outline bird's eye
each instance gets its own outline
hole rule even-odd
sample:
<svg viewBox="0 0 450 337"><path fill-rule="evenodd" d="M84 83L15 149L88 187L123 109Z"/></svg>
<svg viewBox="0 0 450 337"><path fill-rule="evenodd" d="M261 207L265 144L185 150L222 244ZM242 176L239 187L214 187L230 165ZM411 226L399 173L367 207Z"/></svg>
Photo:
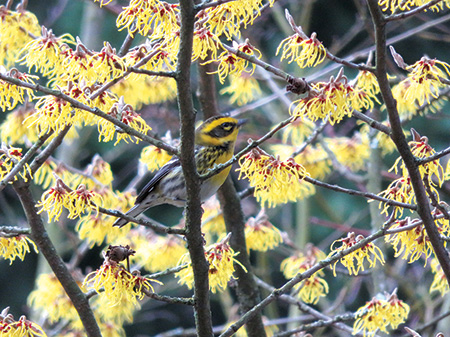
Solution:
<svg viewBox="0 0 450 337"><path fill-rule="evenodd" d="M233 124L228 122L224 123L220 126L225 130L228 131L232 129L233 128Z"/></svg>

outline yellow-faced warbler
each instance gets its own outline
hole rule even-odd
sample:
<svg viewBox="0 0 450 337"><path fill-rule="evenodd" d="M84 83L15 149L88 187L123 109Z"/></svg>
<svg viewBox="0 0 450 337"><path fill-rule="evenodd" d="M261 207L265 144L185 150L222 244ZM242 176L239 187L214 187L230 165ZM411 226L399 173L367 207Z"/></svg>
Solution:
<svg viewBox="0 0 450 337"><path fill-rule="evenodd" d="M239 128L246 120L238 120L231 117L216 116L208 119L195 130L195 142L198 147L195 152L195 158L198 174L204 174L218 165L226 162L232 158ZM174 157L159 170L155 175L144 187L137 197L134 206L125 214L129 216L135 217L152 207L163 204L171 204L181 208L185 205L186 197L185 181L180 161L178 157ZM200 197L203 202L214 194L225 181L230 171L231 166L229 166L217 174L201 182ZM114 226L122 227L129 222L124 219L120 218L115 221Z"/></svg>

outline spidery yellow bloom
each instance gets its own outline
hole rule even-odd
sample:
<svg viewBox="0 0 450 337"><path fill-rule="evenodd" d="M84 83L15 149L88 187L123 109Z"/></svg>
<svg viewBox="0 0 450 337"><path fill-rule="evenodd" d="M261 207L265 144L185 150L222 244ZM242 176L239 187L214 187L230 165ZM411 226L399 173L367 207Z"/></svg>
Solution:
<svg viewBox="0 0 450 337"><path fill-rule="evenodd" d="M13 147L5 146L7 145L2 144L0 151L0 180L4 178L14 167L22 158L22 149ZM18 172L18 175L26 182L31 177L32 179L32 172L27 162L21 171ZM14 180L18 180L17 175L14 178Z"/></svg>
<svg viewBox="0 0 450 337"><path fill-rule="evenodd" d="M236 169L240 172L239 179L244 178L248 179L251 187L255 188L254 195L263 207L267 203L269 207L273 207L279 204L297 200L313 193L315 188L302 180L308 174L302 165L296 163L291 157L286 160L281 160L265 153L260 148L255 148L245 156L242 157L239 162L240 168Z"/></svg>
<svg viewBox="0 0 450 337"><path fill-rule="evenodd" d="M47 336L43 329L37 324L31 321L27 320L26 316L22 315L17 322L12 314L8 314L9 307L1 311L0 318L0 335L3 337L20 337L24 336L31 337L47 337Z"/></svg>
<svg viewBox="0 0 450 337"><path fill-rule="evenodd" d="M89 215L92 207L98 211L98 206L101 202L100 196L95 192L87 190L85 186L80 184L76 190L72 190L60 179L56 179L56 185L43 193L41 200L37 203L36 207L43 207L37 212L40 213L44 211L48 213L49 223L53 220L58 221L64 207L69 211L68 218L73 219L81 216L81 214L87 211Z"/></svg>
<svg viewBox="0 0 450 337"><path fill-rule="evenodd" d="M410 204L415 204L415 195L412 187L410 178L408 177L406 178L402 177L395 180L389 185L387 189L379 193L378 195L394 201ZM381 213L388 215L388 212L390 205L386 203L380 201L379 208L383 208ZM399 216L403 215L403 207L395 207L394 212L394 216Z"/></svg>
<svg viewBox="0 0 450 337"><path fill-rule="evenodd" d="M421 222L418 219L412 220L408 217L401 220L396 220L390 228L392 234L385 235L385 241L392 244L395 252L395 257L403 256L401 258L411 263L422 257L426 258L424 262L426 264L428 259L434 251L425 228ZM449 235L449 220L436 218L435 224L439 233L443 235ZM440 215L440 211L432 211L434 216ZM406 227L410 229L406 230L401 230ZM445 240L443 245L446 245ZM414 224L418 224L415 227Z"/></svg>
<svg viewBox="0 0 450 337"><path fill-rule="evenodd" d="M194 31L192 62L198 59L204 60L210 54L212 59L217 59L217 52L218 48L223 49L222 45L218 37L206 28L202 27Z"/></svg>
<svg viewBox="0 0 450 337"><path fill-rule="evenodd" d="M336 276L336 265L339 261L343 266L347 268L350 275L357 275L360 271L364 271L364 261L367 260L370 268L376 267L377 261L383 264L385 262L382 250L370 242L362 247L346 255L334 263L332 267L334 276ZM328 257L330 257L353 246L365 238L361 235L356 236L354 232L349 232L346 238L335 240L331 246L331 251ZM335 247L338 243L342 244L338 247Z"/></svg>
<svg viewBox="0 0 450 337"><path fill-rule="evenodd" d="M234 1L221 4L207 9L198 13L197 17L201 20L205 19L207 21L203 24L212 32L218 36L224 34L229 41L234 36L240 39L240 27L244 26L245 29L249 24L253 24L254 19L259 16L261 12L262 2L261 0L247 0L239 2Z"/></svg>
<svg viewBox="0 0 450 337"><path fill-rule="evenodd" d="M128 125L139 132L146 134L151 129L142 118L139 114L135 112L129 104L125 104L122 96L118 103L114 104L108 114L124 123ZM110 122L105 119L101 119L98 123L99 141L102 140L105 142L111 141L116 134L117 139L114 145L115 145L122 140L126 142L129 140L135 142L133 137L126 133L116 133L116 128L114 124ZM139 140L138 138L135 140L137 144Z"/></svg>
<svg viewBox="0 0 450 337"><path fill-rule="evenodd" d="M66 81L78 81L82 79L88 85L94 84L97 80L97 70L93 66L93 53L88 50L86 46L78 40L74 51L66 44L62 44L60 48L60 53L62 58L63 66L65 70L59 74L59 80Z"/></svg>
<svg viewBox="0 0 450 337"><path fill-rule="evenodd" d="M228 51L224 51L219 55L217 59L213 59L204 63L207 64L213 62L219 62L217 71L210 73L212 74L217 73L219 76L219 80L223 85L225 78L229 75L240 76L242 72L245 72L252 76L256 67L256 65L241 57L240 57L233 53ZM237 50L248 55L253 56L259 59L262 57L260 51L250 44L247 39L244 43L238 44L233 40L233 47Z"/></svg>
<svg viewBox="0 0 450 337"><path fill-rule="evenodd" d="M380 92L379 85L375 75L371 72L367 71L360 71L357 76L356 81L355 87L360 89L372 97L376 99L376 95ZM379 103L378 99L377 102Z"/></svg>
<svg viewBox="0 0 450 337"><path fill-rule="evenodd" d="M362 332L364 336L372 336L379 330L387 333L387 327L389 326L393 329L397 329L399 325L405 322L408 316L410 310L409 306L396 296L396 288L392 294L385 294L382 299L374 297L371 301L368 302L356 312L357 318L354 323L353 328L353 334L361 333Z"/></svg>
<svg viewBox="0 0 450 337"><path fill-rule="evenodd" d="M415 7L421 6L430 2L432 0L379 0L378 3L384 12L385 11L395 12L396 10L405 11L409 10ZM450 9L450 3L448 0L444 0L435 5L429 8L434 11L438 11L443 10L444 6Z"/></svg>
<svg viewBox="0 0 450 337"><path fill-rule="evenodd" d="M100 196L96 193L87 189L85 185L80 184L77 189L70 192L66 197L70 200L66 206L69 212L68 219L74 219L80 217L82 213L86 212L91 213L91 209L94 208L98 212L98 206L101 202Z"/></svg>
<svg viewBox="0 0 450 337"><path fill-rule="evenodd" d="M325 60L327 52L324 46L317 38L316 32L312 33L310 38L303 34L301 35L297 33L283 40L277 48L276 55L282 50L281 61L284 59L289 59L288 63L296 62L300 68L314 67L321 63Z"/></svg>
<svg viewBox="0 0 450 337"><path fill-rule="evenodd" d="M444 180L444 170L440 163L439 159L437 160L431 161L423 164L419 166L419 171L423 179L428 178L428 182L434 185L432 178L436 178L434 179L437 180L439 188L443 184ZM424 136L422 138L413 132L414 140L408 143L414 156L421 159L425 159L437 153L428 143L428 138ZM404 163L402 163L401 168L404 173L406 169L404 166Z"/></svg>
<svg viewBox="0 0 450 337"><path fill-rule="evenodd" d="M116 50L107 42L105 41L104 46L100 52L97 52L92 55L91 63L88 65L95 70L97 76L97 80L101 83L117 78L123 75L125 71L125 65L123 60L116 54Z"/></svg>
<svg viewBox="0 0 450 337"><path fill-rule="evenodd" d="M41 28L35 15L32 13L25 10L22 5L18 6L15 11L8 10L3 4L0 8L0 36L2 37L0 43L0 64L4 65L6 68L10 68L16 61L23 47L32 39L30 35L39 36Z"/></svg>
<svg viewBox="0 0 450 337"><path fill-rule="evenodd" d="M372 72L366 71L360 71L357 76L353 87L354 91L350 98L352 106L354 109L359 111L373 109L376 101L377 104L381 104L376 95L380 92L379 86L376 77Z"/></svg>
<svg viewBox="0 0 450 337"><path fill-rule="evenodd" d="M438 98L439 94L439 89L446 86L440 79L447 79L450 74L450 65L444 62L434 59L430 59L423 57L414 64L406 67L406 70L411 71L408 75L409 85L406 89L404 99L413 101L416 100L420 106L426 102L430 105L430 97ZM440 65L443 69L439 68Z"/></svg>
<svg viewBox="0 0 450 337"><path fill-rule="evenodd" d="M287 258L282 261L280 268L286 278L288 279L292 278L298 274L306 271L315 265L319 261L325 259L326 255L319 249L311 244L307 244L306 253L298 252L294 255ZM298 296L306 303L316 304L320 298L326 296L329 290L328 284L323 278L324 274L323 270L320 270L307 279L304 280L295 286L294 289L299 289Z"/></svg>
<svg viewBox="0 0 450 337"><path fill-rule="evenodd" d="M431 268L433 275L434 273L434 278L432 283L430 287L430 293L435 292L433 291L438 291L442 294L440 295L443 296L449 292L449 287L447 279L438 260L434 258L431 261Z"/></svg>
<svg viewBox="0 0 450 337"><path fill-rule="evenodd" d="M346 78L340 74L336 80L332 77L329 83L319 82L313 85L313 86L308 97L297 100L292 103L290 109L290 113L295 117L301 118L306 115L310 120L315 121L319 119L323 119L329 116L329 122L333 125L340 122L345 116L351 117L353 108L352 105L352 100L354 100L354 91L352 86L348 84ZM344 81L340 83L340 79L344 79Z"/></svg>
<svg viewBox="0 0 450 337"><path fill-rule="evenodd" d="M4 80L0 80L0 109L5 110L10 110L14 108L18 103L22 104L26 101L25 93L30 101L34 98L33 90L12 84ZM13 68L4 75L14 78L30 84L35 84L34 80L38 80L38 77L24 73L19 72L17 69Z"/></svg>
<svg viewBox="0 0 450 337"><path fill-rule="evenodd" d="M179 12L179 4L170 4L164 1L152 0L134 0L130 2L129 6L123 8L116 21L116 24L120 31L126 28L132 37L136 31L143 36L147 36L150 32L153 38L160 38L175 31L179 31L179 26L177 21L177 17Z"/></svg>
<svg viewBox="0 0 450 337"><path fill-rule="evenodd" d="M440 163L439 159L436 160L432 161L419 165L419 171L421 175L422 179L426 180L432 188L437 184L433 181L436 181L438 186L442 186L444 179L444 170ZM428 144L428 138L425 136L421 136L413 129L411 129L413 137L413 141L408 143L414 156L420 159L425 159L435 154L435 150ZM390 170L394 170L396 174L400 173L405 178L409 176L405 165L400 156L396 161L393 166ZM437 197L440 194L436 193Z"/></svg>
<svg viewBox="0 0 450 337"><path fill-rule="evenodd" d="M52 95L47 95L39 98L35 106L35 113L28 117L25 121L29 128L34 128L37 133L41 136L53 130L57 135L68 125L74 124L85 125L91 122L93 117L90 114L83 110L74 108L70 103L62 99ZM88 99L85 93L77 86L70 86L61 89L62 92L84 103L88 103Z"/></svg>
<svg viewBox="0 0 450 337"><path fill-rule="evenodd" d="M110 246L108 252L104 253L105 261L99 269L87 275L83 283L86 288L95 290L101 296L105 296L108 298L107 302L109 306L119 305L124 298L133 302L137 306L137 299L142 300L145 296L144 291L150 291L155 292L151 282L162 284L161 282L141 276L139 271L134 271L131 273L116 261L116 254L110 254L112 249L121 248L129 249L129 247ZM133 250L129 250L121 259L122 260L135 253Z"/></svg>
<svg viewBox="0 0 450 337"><path fill-rule="evenodd" d="M38 253L38 249L36 245L28 236L24 235L19 235L12 237L0 237L0 255L5 259L9 259L11 264L17 257L23 261L26 254L30 252L30 243L36 253Z"/></svg>
<svg viewBox="0 0 450 337"><path fill-rule="evenodd" d="M102 159L100 155L97 154L92 158L92 162L87 167L85 171L86 176L89 176L95 179L96 183L99 183L105 186L111 187L113 179L113 175L112 173L110 164ZM94 188L95 182L87 178L86 182L89 188Z"/></svg>
<svg viewBox="0 0 450 337"><path fill-rule="evenodd" d="M63 64L63 57L60 49L63 44L74 44L74 38L69 34L65 34L60 37L56 37L51 30L48 30L42 25L42 36L29 42L23 49L22 53L23 55L19 62L20 62L28 67L29 71L34 67L36 71L40 71L44 77L52 77L65 71Z"/></svg>
<svg viewBox="0 0 450 337"><path fill-rule="evenodd" d="M254 218L249 218L245 225L245 234L246 240L247 250L251 249L257 251L266 251L270 249L273 249L283 242L283 239L280 230L271 224L263 208L258 215Z"/></svg>
<svg viewBox="0 0 450 337"><path fill-rule="evenodd" d="M233 75L229 76L230 85L220 90L220 94L231 94L230 103L233 104L235 103L240 106L245 105L250 102L254 100L257 96L261 94L261 90L258 83L256 79L250 76L247 73L243 72L238 76Z"/></svg>
<svg viewBox="0 0 450 337"><path fill-rule="evenodd" d="M227 287L229 281L234 278L233 274L235 269L234 264L235 263L239 264L246 272L246 268L234 257L240 253L235 251L228 245L229 234L223 241L212 245L206 248L205 257L209 264L209 285L210 289L214 294L217 290L222 291ZM190 290L193 286L194 280L192 267L188 267L176 273L175 276L179 278L179 284L186 284ZM179 265L187 264L191 265L191 262L188 254L186 254L179 260Z"/></svg>

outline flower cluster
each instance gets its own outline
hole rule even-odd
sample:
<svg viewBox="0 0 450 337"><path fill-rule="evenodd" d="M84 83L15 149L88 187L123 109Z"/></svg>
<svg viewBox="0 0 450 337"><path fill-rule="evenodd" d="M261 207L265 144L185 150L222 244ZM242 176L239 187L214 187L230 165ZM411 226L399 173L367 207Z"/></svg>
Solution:
<svg viewBox="0 0 450 337"><path fill-rule="evenodd" d="M5 110L9 110L14 108L18 103L23 104L26 100L25 93L30 101L34 97L32 89L14 85L10 83L0 79L0 109ZM38 79L38 77L24 73L19 72L17 69L13 68L12 69L4 74L4 75L21 81L27 83L31 84L35 84L34 80Z"/></svg>
<svg viewBox="0 0 450 337"><path fill-rule="evenodd" d="M212 7L200 12L197 16L201 19L205 18L205 26L217 36L225 35L229 41L233 36L240 37L240 28L242 25L245 29L250 24L252 24L256 17L260 15L260 10L264 3L260 0L248 0L248 1L237 3L233 1L224 3L217 6ZM270 1L271 6L274 1Z"/></svg>
<svg viewBox="0 0 450 337"><path fill-rule="evenodd" d="M410 309L408 305L401 300L399 300L396 294L396 290L391 294L385 294L384 298L378 298L374 297L371 301L368 302L356 312L357 319L355 321L353 327L354 330L353 335L362 332L364 336L374 334L379 330L387 333L387 328L389 325L392 329L396 329L400 324L404 323L408 316Z"/></svg>
<svg viewBox="0 0 450 337"><path fill-rule="evenodd" d="M66 34L60 37L56 37L51 30L47 30L43 25L42 28L41 36L29 42L23 49L23 55L19 62L28 67L30 72L34 66L36 71L41 72L42 76L48 77L52 77L65 70L62 66L63 60L62 50L66 48L67 44L75 44L74 38L70 34Z"/></svg>
<svg viewBox="0 0 450 337"><path fill-rule="evenodd" d="M401 177L393 181L386 190L380 192L380 195L392 200L400 202L413 204L415 201L415 195L411 183L408 171L401 157L399 157L395 162L390 171L394 171L397 174L401 174ZM427 193L431 193L430 197L436 198L439 202L439 194L435 186L442 186L445 178L444 170L438 159L419 165L419 172L428 189ZM428 138L424 136L420 136L414 129L411 129L413 140L409 144L412 153L419 159L426 159L436 153L434 149L428 144ZM387 213L389 205L385 203L380 203L380 208L383 204L383 209L382 213ZM395 211L395 215L403 215L403 209L396 207Z"/></svg>
<svg viewBox="0 0 450 337"><path fill-rule="evenodd" d="M334 275L336 277L336 266L339 261L345 267L346 267L350 275L357 275L361 271L365 271L364 262L366 259L369 264L369 268L376 267L377 261L383 265L385 262L383 254L381 250L371 242L369 242L350 253L347 254L334 263L332 267ZM349 232L346 238L339 239L333 242L331 246L331 251L328 257L334 256L345 250L351 248L365 238L361 235L356 236L354 232ZM340 247L334 247L339 243Z"/></svg>
<svg viewBox="0 0 450 337"><path fill-rule="evenodd" d="M24 10L23 6L21 5L17 7L16 11L11 11L2 5L0 8L0 36L2 37L0 43L0 64L8 68L15 63L23 47L32 39L30 35L38 36L40 33L40 27L36 16L31 12Z"/></svg>
<svg viewBox="0 0 450 337"><path fill-rule="evenodd" d="M121 98L120 101L114 104L111 109L107 114L117 119L127 125L140 132L145 134L152 129L147 125L140 115L134 111L130 104L124 104L123 98ZM116 139L115 145L122 140L127 141L129 140L133 142L134 138L127 133L117 133L117 129L114 124L109 121L105 119L101 119L98 124L99 140L103 140L105 142L111 141L116 134ZM140 139L136 139L137 144Z"/></svg>
<svg viewBox="0 0 450 337"><path fill-rule="evenodd" d="M256 65L243 58L239 57L235 54L228 51L223 51L216 59L209 61L205 62L205 64L212 62L217 62L219 63L217 71L211 73L217 73L219 76L219 80L223 85L225 79L228 75L232 75L238 77L244 72L251 75L255 72ZM259 59L261 58L261 54L259 50L254 47L247 39L244 43L238 44L233 41L233 47L238 51L247 55L256 57Z"/></svg>
<svg viewBox="0 0 450 337"><path fill-rule="evenodd" d="M426 57L422 57L421 59L412 65L406 66L403 68L409 72L407 78L399 82L392 90L393 95L396 100L400 116L406 119L411 119L417 112L419 108L423 107L425 103L430 107L426 111L436 112L442 104L437 99L441 99L439 90L447 86L444 82L450 74L450 65L444 62L434 59L430 59ZM441 100L446 100L445 96Z"/></svg>
<svg viewBox="0 0 450 337"><path fill-rule="evenodd" d="M179 25L177 16L179 12L179 5L167 3L163 1L153 0L132 0L128 6L124 7L122 12L118 16L116 23L119 30L127 29L132 36L137 32L143 36L147 36L151 32L153 38L159 37L163 37L179 30Z"/></svg>
<svg viewBox="0 0 450 337"><path fill-rule="evenodd" d="M73 219L80 217L86 211L90 214L93 208L98 210L98 206L101 202L100 196L96 193L87 189L85 185L79 185L76 190L71 190L61 179L57 179L55 186L43 193L41 199L36 206L41 208L38 213L46 211L48 215L48 222L58 221L63 209L67 209L69 211L68 218Z"/></svg>
<svg viewBox="0 0 450 337"><path fill-rule="evenodd" d="M162 284L161 282L141 276L138 270L130 272L122 266L119 262L129 258L129 256L134 255L135 251L128 247L116 246L109 246L108 250L104 255L105 261L99 269L87 275L82 285L89 289L93 289L102 296L107 297L107 302L111 307L120 304L125 299L137 305L137 299L143 299L146 291L150 291L155 292L151 282Z"/></svg>
<svg viewBox="0 0 450 337"><path fill-rule="evenodd" d="M276 55L282 50L281 60L285 59L289 59L288 63L296 62L300 68L314 67L323 62L326 58L327 52L322 43L317 38L317 34L313 32L309 38L302 32L299 32L283 40L277 48Z"/></svg>
<svg viewBox="0 0 450 337"><path fill-rule="evenodd" d="M111 90L117 97L126 97L127 104L133 106L136 110L141 108L145 104L154 104L172 100L176 97L176 84L173 79L165 77L158 77L154 78L144 75L139 75L134 77L130 76L126 79L122 79L119 83L112 87ZM109 108L104 110L109 111Z"/></svg>
<svg viewBox="0 0 450 337"><path fill-rule="evenodd" d="M246 245L248 250L262 251L264 252L270 249L273 249L283 242L282 234L281 234L280 230L271 224L266 213L263 208L258 215L254 218L252 217L248 219L245 225L245 229Z"/></svg>
<svg viewBox="0 0 450 337"><path fill-rule="evenodd" d="M9 147L2 144L0 151L0 179L2 179L9 173L10 173L14 166L21 160L22 156L22 149L13 147ZM32 177L31 169L28 164L24 164L24 168L17 174L21 177L26 181L28 180L28 177ZM16 175L13 179L17 179Z"/></svg>
<svg viewBox="0 0 450 337"><path fill-rule="evenodd" d="M312 267L318 262L326 258L326 255L318 248L308 243L305 253L299 252L294 255L287 258L282 261L280 268L286 278L288 279L292 278L298 274L306 271ZM320 298L326 296L329 290L328 283L323 279L324 273L322 269L308 278L297 284L294 289L299 289L298 296L306 303L316 304Z"/></svg>
<svg viewBox="0 0 450 337"><path fill-rule="evenodd" d="M5 259L9 259L11 264L17 257L23 261L26 254L30 252L30 243L34 250L38 254L38 249L36 245L28 236L24 235L17 235L19 236L7 237L0 237L0 255Z"/></svg>
<svg viewBox="0 0 450 337"><path fill-rule="evenodd" d="M242 157L239 162L240 168L238 169L240 172L239 178L244 177L250 181L250 186L255 188L254 195L264 208L266 202L270 208L280 204L299 199L312 194L314 190L313 186L303 181L303 179L307 174L306 170L292 158L285 160L281 160L265 153L260 148L255 148L245 156Z"/></svg>
<svg viewBox="0 0 450 337"><path fill-rule="evenodd" d="M432 246L425 228L423 224L420 220L407 218L400 220L396 220L390 228L389 233L385 238L385 241L393 245L395 253L395 257L401 257L411 263L422 257L425 257L425 264L433 252ZM436 210L432 212L435 219L435 224L439 232L443 235L448 235L450 230L449 220L443 218L441 212Z"/></svg>
<svg viewBox="0 0 450 337"><path fill-rule="evenodd" d="M219 290L220 292L226 289L229 281L234 278L233 274L235 270L234 263L239 264L246 272L246 268L234 257L240 253L235 251L228 245L229 235L220 242L207 247L205 253L205 257L209 264L209 284L210 290L214 293ZM183 269L175 274L179 279L179 284L186 284L190 290L194 284L193 269L189 266L187 268ZM190 258L188 254L186 254L179 260L179 265L187 264L191 264Z"/></svg>
<svg viewBox="0 0 450 337"><path fill-rule="evenodd" d="M295 117L302 118L306 116L313 121L328 118L331 124L339 123L345 116L351 117L353 110L369 109L373 108L376 98L373 86L369 87L358 87L349 83L341 70L336 78L332 77L329 82L319 82L314 84L309 92L308 96L293 102L290 109L290 113Z"/></svg>
<svg viewBox="0 0 450 337"><path fill-rule="evenodd" d="M430 2L430 0L378 0L378 3L384 12L385 11L395 12L396 10L405 11L409 10L416 7L426 4ZM430 7L434 11L439 11L444 9L444 6L450 9L450 3L448 0L444 0L433 6Z"/></svg>
<svg viewBox="0 0 450 337"><path fill-rule="evenodd" d="M0 335L6 337L17 337L21 336L36 337L46 337L47 335L41 327L37 324L31 321L27 320L26 316L22 315L17 322L14 318L13 315L8 313L10 307L6 307L0 314Z"/></svg>

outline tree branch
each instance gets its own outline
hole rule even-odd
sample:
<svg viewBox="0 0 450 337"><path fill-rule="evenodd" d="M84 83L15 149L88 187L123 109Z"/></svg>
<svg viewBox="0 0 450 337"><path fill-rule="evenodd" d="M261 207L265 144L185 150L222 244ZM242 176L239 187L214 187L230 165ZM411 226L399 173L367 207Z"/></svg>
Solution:
<svg viewBox="0 0 450 337"><path fill-rule="evenodd" d="M186 238L191 259L194 278L194 314L197 333L198 337L209 337L213 336L210 306L209 291L209 266L205 256L201 226L201 219L202 213L200 195L200 181L197 171L194 157L195 119L195 114L193 106L191 86L191 75L190 71L191 63L195 17L194 2L190 0L180 0L181 23L180 34L180 45L177 60L177 94L179 110L181 135L181 146L180 161L182 166L187 194L187 199L185 211L186 215Z"/></svg>
<svg viewBox="0 0 450 337"><path fill-rule="evenodd" d="M35 201L32 196L28 183L21 181L17 181L13 183L13 187L19 197L25 213L28 223L31 229L31 237L38 247L40 252L42 253L76 309L85 329L87 336L92 337L102 337L93 313L89 305L88 300L75 281L64 262L58 254L46 231L41 218L38 214L35 205Z"/></svg>
<svg viewBox="0 0 450 337"><path fill-rule="evenodd" d="M399 152L408 171L416 198L417 204L417 212L423 222L434 250L436 256L450 285L450 257L443 244L431 213L430 204L418 167L418 163L411 151L403 133L401 122L398 114L396 102L394 98L388 81L387 72L386 31L385 33L386 22L380 9L377 0L367 0L375 29L376 43L376 70L375 74L379 83L381 94L387 110L392 131L392 138Z"/></svg>

